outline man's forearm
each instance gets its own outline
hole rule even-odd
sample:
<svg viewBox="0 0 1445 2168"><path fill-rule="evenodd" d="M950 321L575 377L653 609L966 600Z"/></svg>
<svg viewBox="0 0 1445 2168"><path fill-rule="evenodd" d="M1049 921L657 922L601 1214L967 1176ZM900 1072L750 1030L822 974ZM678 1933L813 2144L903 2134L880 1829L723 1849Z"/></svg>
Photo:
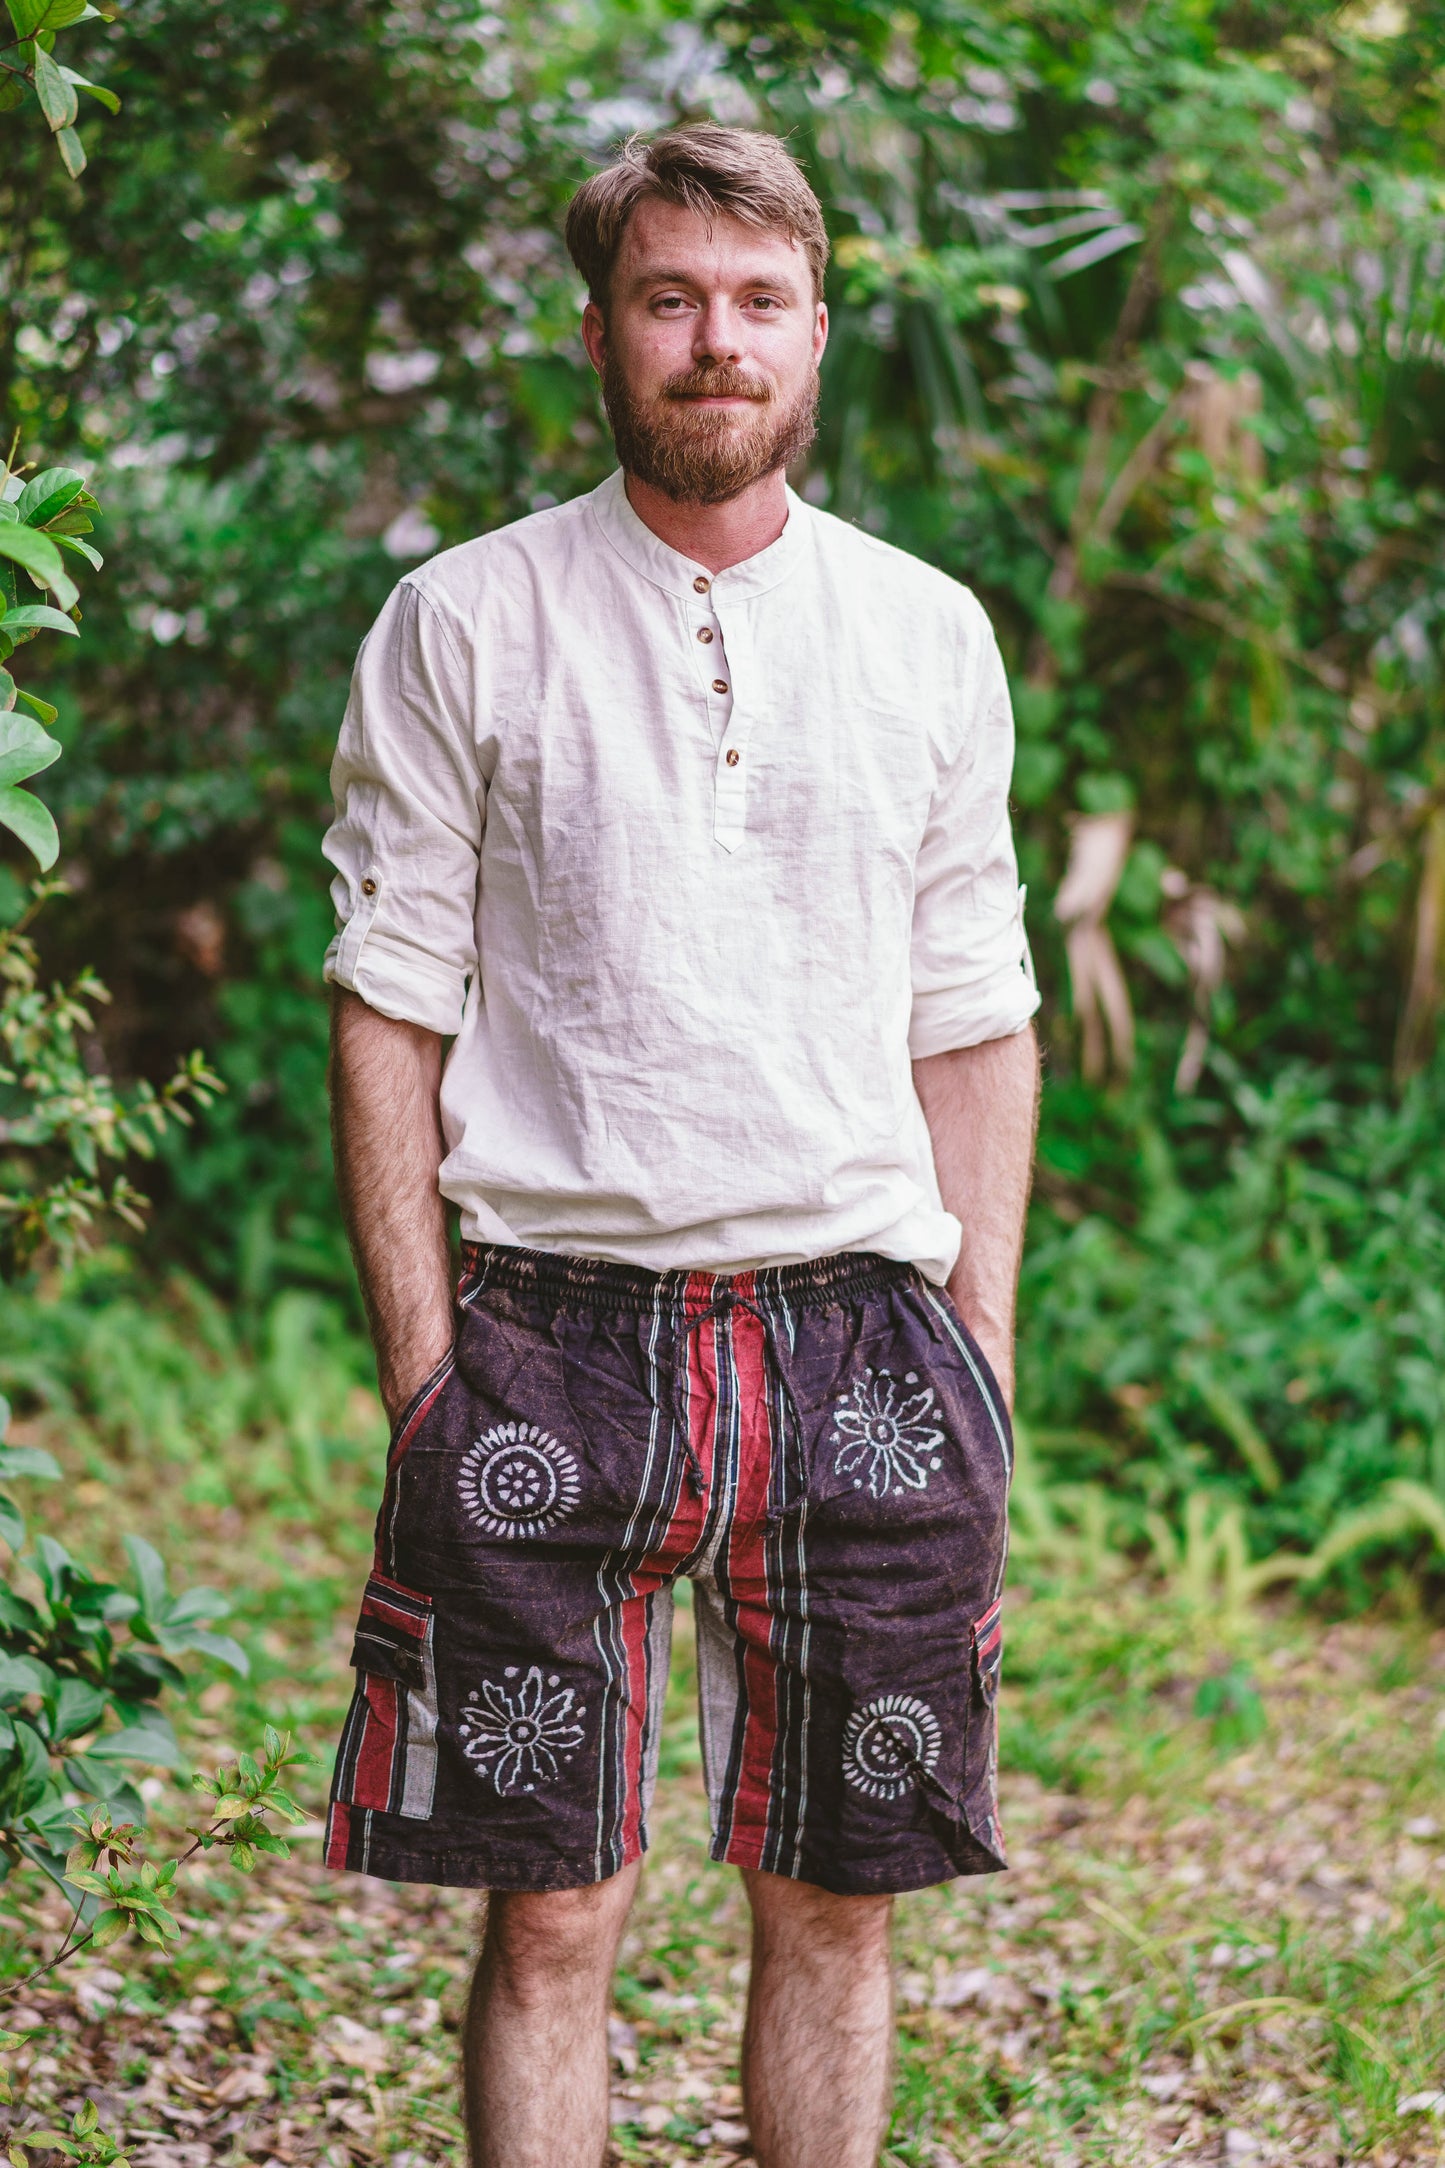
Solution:
<svg viewBox="0 0 1445 2168"><path fill-rule="evenodd" d="M961 1251L948 1285L951 1298L985 1352L1011 1407L1014 1387L1013 1339L1017 1286L1032 1173L1038 1109L1039 1059L1034 1031L1030 1028L1014 1036L921 1059L913 1064L914 1079L930 1133L942 1197L963 1228Z"/></svg>
<svg viewBox="0 0 1445 2168"><path fill-rule="evenodd" d="M438 1118L442 1039L430 1030L379 1016L354 994L337 988L332 1013L331 1107L335 1160L341 1201L373 1337L382 1397L392 1421L451 1344L453 1326L447 1227L437 1176L445 1151Z"/></svg>

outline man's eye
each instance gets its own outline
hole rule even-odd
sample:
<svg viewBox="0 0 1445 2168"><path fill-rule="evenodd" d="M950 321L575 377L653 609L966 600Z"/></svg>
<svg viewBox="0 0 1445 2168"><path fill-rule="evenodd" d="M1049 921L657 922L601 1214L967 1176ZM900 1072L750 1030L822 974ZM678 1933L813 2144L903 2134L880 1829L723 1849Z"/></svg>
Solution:
<svg viewBox="0 0 1445 2168"><path fill-rule="evenodd" d="M776 297L761 295L753 297L752 306L755 310L776 311L781 305Z"/></svg>

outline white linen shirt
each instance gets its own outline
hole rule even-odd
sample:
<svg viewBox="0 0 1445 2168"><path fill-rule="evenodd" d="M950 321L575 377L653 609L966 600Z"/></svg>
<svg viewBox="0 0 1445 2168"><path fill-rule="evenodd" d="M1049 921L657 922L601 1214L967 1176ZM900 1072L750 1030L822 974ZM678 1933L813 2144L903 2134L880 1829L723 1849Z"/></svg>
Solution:
<svg viewBox="0 0 1445 2168"><path fill-rule="evenodd" d="M941 1283L954 1263L961 1229L943 1205L909 1059L1020 1032L1036 1008L1007 805L1014 736L1002 661L982 607L949 577L789 495L786 528L767 550L714 576L661 541L636 517L618 473L592 493L440 554L401 581L361 649L332 776L337 815L326 839L339 925L326 973L382 1014L456 1037L443 1074L441 1191L460 1206L464 1237L637 1264L729 1272L863 1249L910 1261Z"/></svg>

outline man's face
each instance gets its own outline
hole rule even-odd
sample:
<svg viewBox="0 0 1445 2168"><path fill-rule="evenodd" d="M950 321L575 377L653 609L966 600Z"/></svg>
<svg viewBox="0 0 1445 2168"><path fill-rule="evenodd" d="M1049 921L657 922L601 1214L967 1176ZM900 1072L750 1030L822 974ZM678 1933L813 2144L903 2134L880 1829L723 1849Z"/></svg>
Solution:
<svg viewBox="0 0 1445 2168"><path fill-rule="evenodd" d="M584 343L602 381L604 401L623 468L683 504L724 503L800 455L812 441L818 390L817 366L827 338L827 310L814 300L807 256L786 234L721 216L710 225L700 214L655 201L643 201L629 220L613 271L606 315L590 302L583 318Z"/></svg>

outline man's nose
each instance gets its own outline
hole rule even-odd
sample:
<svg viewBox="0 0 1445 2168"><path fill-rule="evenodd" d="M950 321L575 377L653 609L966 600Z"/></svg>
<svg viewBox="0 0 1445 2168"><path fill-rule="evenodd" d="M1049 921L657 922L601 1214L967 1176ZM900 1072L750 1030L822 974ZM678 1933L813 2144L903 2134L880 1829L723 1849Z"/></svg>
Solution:
<svg viewBox="0 0 1445 2168"><path fill-rule="evenodd" d="M695 362L734 363L741 357L742 346L737 316L726 300L719 298L707 302L695 321L692 354Z"/></svg>

